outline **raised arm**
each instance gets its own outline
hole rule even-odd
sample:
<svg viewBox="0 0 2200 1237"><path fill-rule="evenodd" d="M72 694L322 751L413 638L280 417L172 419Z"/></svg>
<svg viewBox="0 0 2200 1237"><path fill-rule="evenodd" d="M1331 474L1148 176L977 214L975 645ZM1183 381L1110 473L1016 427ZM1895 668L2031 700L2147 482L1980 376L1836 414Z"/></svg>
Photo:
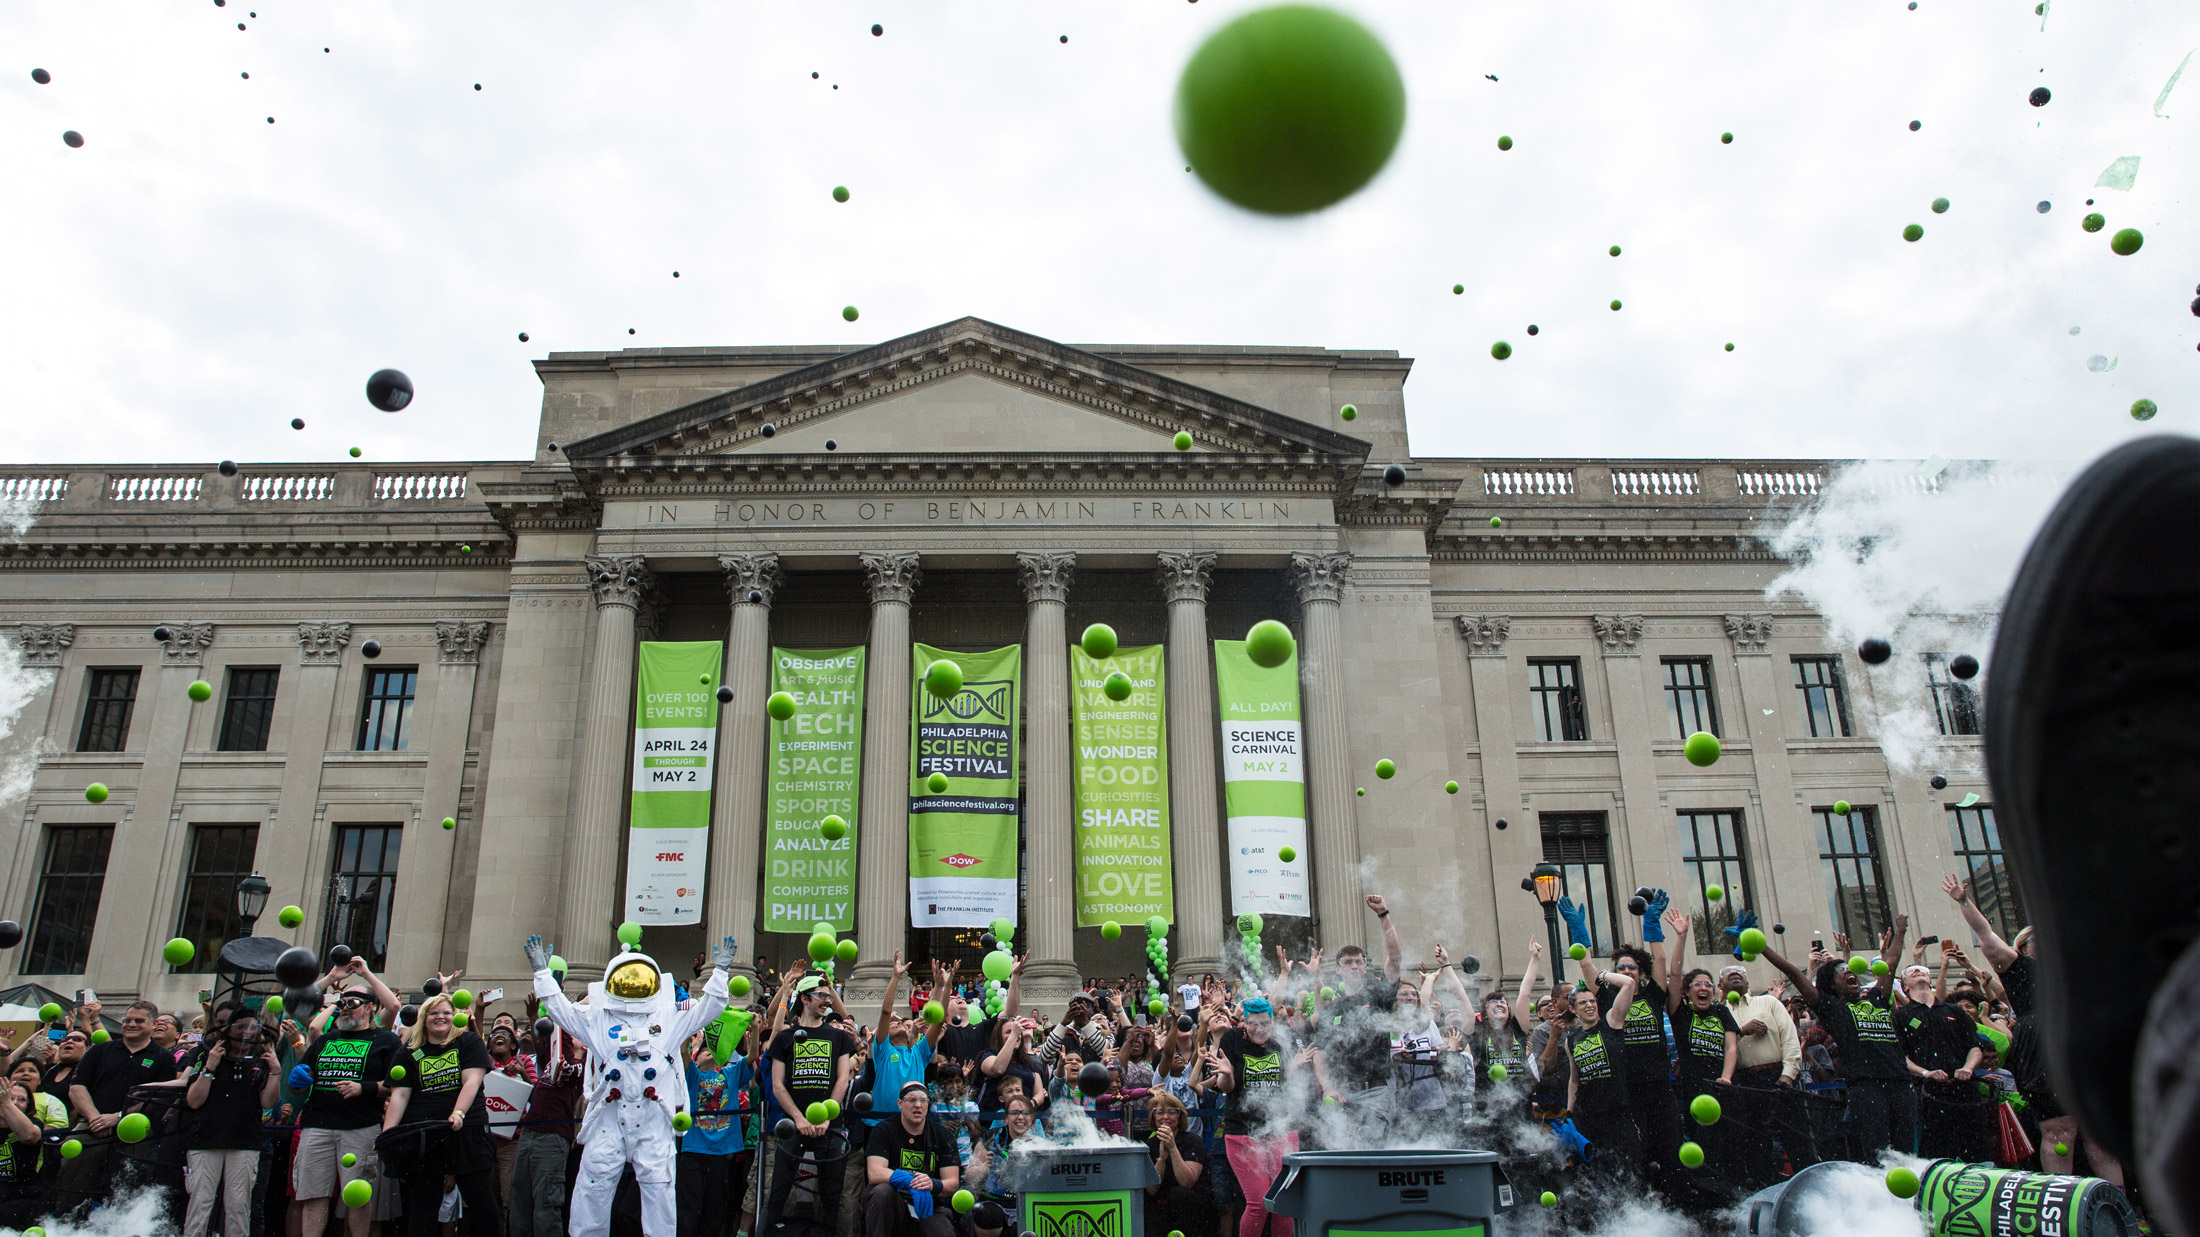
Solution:
<svg viewBox="0 0 2200 1237"><path fill-rule="evenodd" d="M1761 952L1761 956L1789 979L1800 996L1810 1005L1816 1007L1820 995L1809 977L1769 944Z"/></svg>
<svg viewBox="0 0 2200 1237"><path fill-rule="evenodd" d="M1518 993L1508 1015L1522 1035L1532 1034L1532 1027L1528 1021L1527 1011L1531 1006L1534 985L1537 978L1542 954L1541 943L1531 938L1529 942L1529 960L1524 970Z"/></svg>
<svg viewBox="0 0 2200 1237"><path fill-rule="evenodd" d="M1381 925L1386 951L1386 973L1393 983L1403 974L1403 951L1401 942L1391 917L1391 911L1382 894L1371 894L1366 896L1365 902L1369 910L1376 914Z"/></svg>
<svg viewBox="0 0 2200 1237"><path fill-rule="evenodd" d="M1615 998L1603 1017L1605 1022L1612 1030L1620 1030L1624 1028L1628 1012L1638 985L1636 979L1619 972L1609 972L1599 977L1600 982L1613 986L1616 990Z"/></svg>
<svg viewBox="0 0 2200 1237"><path fill-rule="evenodd" d="M1020 1010L1020 978L1029 954L1028 949L1024 954L1018 955L1014 958L1011 977L1003 1002L1001 1017L1013 1020L1017 1017Z"/></svg>
<svg viewBox="0 0 2200 1237"><path fill-rule="evenodd" d="M1972 899L1969 884L1958 876L1950 874L1943 877L1942 888L1957 904L1960 915L1978 938L1987 962L1997 972L2004 971L2019 955L1994 929Z"/></svg>
<svg viewBox="0 0 2200 1237"><path fill-rule="evenodd" d="M1665 983L1669 1016L1679 1009L1681 1001L1681 977L1683 973L1684 951L1677 948L1670 951L1670 957L1666 964ZM1665 922L1678 940L1686 940L1692 919L1685 911L1673 910L1666 913ZM1667 952L1660 944L1651 947L1654 960Z"/></svg>
<svg viewBox="0 0 2200 1237"><path fill-rule="evenodd" d="M548 1017L554 1025L585 1045L588 1041L586 1017L565 995L548 963L552 953L539 934L529 936L522 947L533 971L533 989L543 1016Z"/></svg>
<svg viewBox="0 0 2200 1237"><path fill-rule="evenodd" d="M896 990L902 978L909 970L909 966L904 960L902 951L897 949L893 956L891 972L883 992L879 1013L875 1023L874 1035L884 1035L893 1013Z"/></svg>
<svg viewBox="0 0 2200 1237"><path fill-rule="evenodd" d="M1907 913L1896 913L1892 927L1882 934L1880 957L1888 966L1890 973L1899 972L1902 966L1902 954L1908 926Z"/></svg>

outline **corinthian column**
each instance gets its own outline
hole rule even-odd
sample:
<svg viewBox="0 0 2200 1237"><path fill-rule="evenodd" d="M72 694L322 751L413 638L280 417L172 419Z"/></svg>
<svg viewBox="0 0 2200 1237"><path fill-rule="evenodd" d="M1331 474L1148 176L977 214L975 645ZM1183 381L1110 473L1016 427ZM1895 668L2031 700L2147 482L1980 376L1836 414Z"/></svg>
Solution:
<svg viewBox="0 0 2200 1237"><path fill-rule="evenodd" d="M1021 982L1025 998L1049 1009L1061 1008L1081 985L1074 959L1074 906L1075 896L1070 755L1069 674L1065 610L1077 558L1073 552L1020 553L1015 557L1027 603L1024 686L1026 719L1024 808L1029 886L1026 910L1028 929L1021 934L1031 955Z"/></svg>
<svg viewBox="0 0 2200 1237"><path fill-rule="evenodd" d="M860 556L871 601L871 635L868 654L858 852L857 965L845 981L848 1001L858 1004L880 998L891 971L891 956L905 945L908 929L908 822L911 677L910 603L922 573L917 553L867 553Z"/></svg>
<svg viewBox="0 0 2200 1237"><path fill-rule="evenodd" d="M596 627L582 721L581 762L571 831L566 839L558 945L577 978L598 971L611 955L616 922L621 918L616 881L620 827L625 818L626 775L630 761L630 725L635 668L637 611L653 582L644 557L588 557L584 561L596 607Z"/></svg>
<svg viewBox="0 0 2200 1237"><path fill-rule="evenodd" d="M1332 956L1346 944L1364 945L1365 928L1358 868L1361 856L1354 812L1341 623L1341 598L1351 559L1347 553L1293 554L1290 571L1302 605L1304 636L1300 659L1305 758L1307 772L1316 906L1321 946Z"/></svg>
<svg viewBox="0 0 2200 1237"><path fill-rule="evenodd" d="M705 940L731 932L750 947L735 969L753 977L762 799L765 780L766 715L762 705L769 691L770 659L769 614L780 576L778 555L770 553L724 554L718 558L731 602L727 653L721 681L733 690L733 702L720 710L716 782L713 804Z"/></svg>
<svg viewBox="0 0 2200 1237"><path fill-rule="evenodd" d="M1175 869L1176 949L1173 974L1178 978L1220 971L1224 896L1219 860L1214 708L1206 610L1207 591L1218 556L1207 552L1160 552L1157 576L1169 606L1166 657L1172 855Z"/></svg>

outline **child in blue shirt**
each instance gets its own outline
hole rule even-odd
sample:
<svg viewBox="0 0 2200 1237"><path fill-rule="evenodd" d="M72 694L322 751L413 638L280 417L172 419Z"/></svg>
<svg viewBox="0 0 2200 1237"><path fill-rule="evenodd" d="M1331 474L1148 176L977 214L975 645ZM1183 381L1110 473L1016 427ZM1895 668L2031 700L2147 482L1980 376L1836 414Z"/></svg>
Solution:
<svg viewBox="0 0 2200 1237"><path fill-rule="evenodd" d="M726 1217L739 1200L735 1158L747 1149L745 1125L754 1070L747 1056L736 1055L730 1064L720 1067L705 1036L702 1040L684 1063L693 1125L680 1137L676 1166L676 1196L681 1232L704 1232L704 1217Z"/></svg>

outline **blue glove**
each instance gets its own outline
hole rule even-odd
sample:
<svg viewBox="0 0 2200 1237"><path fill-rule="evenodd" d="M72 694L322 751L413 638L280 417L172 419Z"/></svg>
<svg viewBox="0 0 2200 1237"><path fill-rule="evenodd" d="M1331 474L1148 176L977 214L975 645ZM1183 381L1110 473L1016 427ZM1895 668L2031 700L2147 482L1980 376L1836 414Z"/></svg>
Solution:
<svg viewBox="0 0 2200 1237"><path fill-rule="evenodd" d="M1550 1128L1562 1148L1570 1154L1583 1160L1587 1160L1590 1145L1569 1117L1550 1123Z"/></svg>
<svg viewBox="0 0 2200 1237"><path fill-rule="evenodd" d="M310 1065L302 1062L294 1065L289 1072L287 1080L289 1089L294 1092L302 1092L311 1091L313 1084L313 1074Z"/></svg>
<svg viewBox="0 0 2200 1237"><path fill-rule="evenodd" d="M1664 889L1655 889L1648 901L1643 919L1644 943L1662 943L1665 939L1662 917L1669 904L1669 894Z"/></svg>
<svg viewBox="0 0 2200 1237"><path fill-rule="evenodd" d="M928 1190L916 1190L911 1193L911 1211L914 1217L920 1220L929 1219L933 1214L935 1202L932 1192Z"/></svg>
<svg viewBox="0 0 2200 1237"><path fill-rule="evenodd" d="M889 1183L897 1188L905 1190L910 1189L914 1174L906 1170L894 1170L890 1174Z"/></svg>
<svg viewBox="0 0 2200 1237"><path fill-rule="evenodd" d="M1745 909L1739 913L1733 926L1722 929L1723 934L1733 939L1734 946L1733 955L1737 960L1743 959L1738 943L1738 938L1743 931L1757 926L1759 919L1754 909Z"/></svg>
<svg viewBox="0 0 2200 1237"><path fill-rule="evenodd" d="M1594 949L1587 923L1584 909L1574 903L1570 897L1562 896L1557 903L1558 912L1569 928L1569 943L1581 943Z"/></svg>

